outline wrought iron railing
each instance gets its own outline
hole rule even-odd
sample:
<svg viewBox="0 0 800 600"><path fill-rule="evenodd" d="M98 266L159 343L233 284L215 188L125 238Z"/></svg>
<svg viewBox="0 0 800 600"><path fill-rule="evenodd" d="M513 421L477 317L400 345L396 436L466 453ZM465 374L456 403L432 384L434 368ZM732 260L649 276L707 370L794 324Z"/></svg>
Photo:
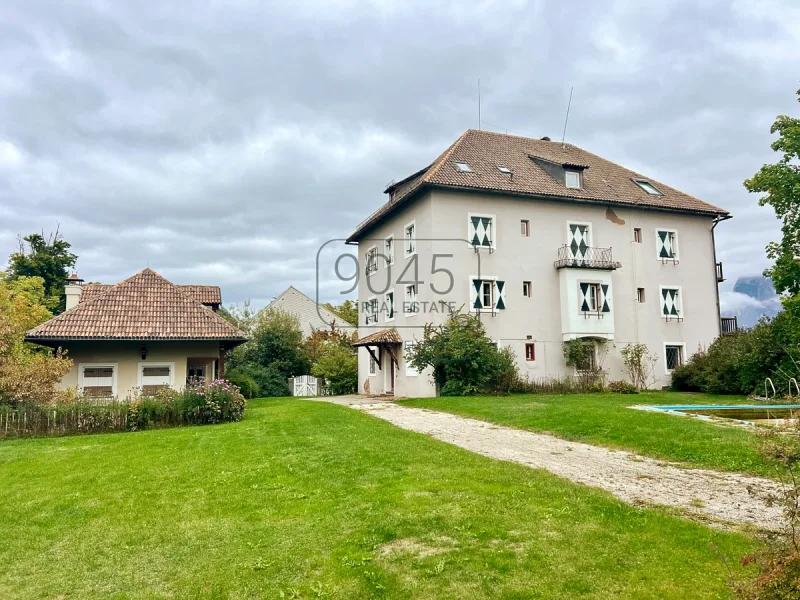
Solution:
<svg viewBox="0 0 800 600"><path fill-rule="evenodd" d="M621 263L613 261L612 248L587 247L581 248L574 248L569 245L563 245L558 250L558 258L554 263L555 269L568 268L579 268L609 270L614 270L621 267Z"/></svg>
<svg viewBox="0 0 800 600"><path fill-rule="evenodd" d="M738 318L735 316L731 317L721 317L721 333L724 335L733 333L738 331Z"/></svg>
<svg viewBox="0 0 800 600"><path fill-rule="evenodd" d="M722 263L717 261L716 266L716 272L717 282L723 282L725 281L724 277Z"/></svg>

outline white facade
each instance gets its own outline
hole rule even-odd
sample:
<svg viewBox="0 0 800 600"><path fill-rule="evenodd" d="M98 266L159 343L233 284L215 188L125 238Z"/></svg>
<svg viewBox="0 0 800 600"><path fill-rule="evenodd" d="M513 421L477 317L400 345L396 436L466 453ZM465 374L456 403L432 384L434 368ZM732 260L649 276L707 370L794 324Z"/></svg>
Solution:
<svg viewBox="0 0 800 600"><path fill-rule="evenodd" d="M378 300L377 320L368 323L360 310L359 334L363 336L392 326L398 330L406 345L420 338L425 323L441 324L448 318L442 301L479 313L490 338L514 350L523 374L533 378L570 374L562 353L563 341L588 337L605 340L599 360L611 379L625 379L620 351L626 344L644 342L657 357L655 388L671 382L666 358L685 360L699 347L706 346L720 334L715 259L712 230L713 216L605 203L592 204L568 199L555 200L459 190L435 189L424 191L378 223L357 240L362 273L359 285L359 303ZM382 353L380 368L371 369L369 353L359 348L359 383L361 392L394 394L403 397L433 396L435 390L429 373L413 373L401 355L396 373L387 352ZM590 248L611 248L612 260L598 268L583 268L580 260L569 260L563 269L553 265L564 253L575 259L570 246L576 238ZM393 262L389 267L381 257L366 276L365 255L373 246L381 250L387 239L395 240ZM420 302L418 312L411 314L403 301L413 295ZM393 294L395 310L390 316L383 308L387 294ZM598 261L579 250L576 258L587 257L586 266L597 266ZM413 226L415 241L406 240L409 226ZM414 260L420 272L414 279Z"/></svg>

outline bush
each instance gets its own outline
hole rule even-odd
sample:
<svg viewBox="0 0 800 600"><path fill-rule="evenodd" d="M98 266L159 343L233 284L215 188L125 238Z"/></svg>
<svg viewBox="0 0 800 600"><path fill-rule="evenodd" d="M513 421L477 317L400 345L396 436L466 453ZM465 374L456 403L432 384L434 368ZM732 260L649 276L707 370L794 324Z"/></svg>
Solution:
<svg viewBox="0 0 800 600"><path fill-rule="evenodd" d="M245 399L236 386L224 380L217 380L207 386L179 391L167 388L160 390L153 396L138 396L125 400L84 398L73 394L62 394L55 404L24 401L11 406L0 404L0 438L45 435L51 436L90 433L133 431L153 428L208 424L241 420L245 407Z"/></svg>
<svg viewBox="0 0 800 600"><path fill-rule="evenodd" d="M639 392L637 386L629 382L625 381L612 381L608 384L607 389L612 392L622 394L638 394Z"/></svg>
<svg viewBox="0 0 800 600"><path fill-rule="evenodd" d="M323 378L330 394L337 395L357 393L358 383L358 358L352 347L347 347L335 342L328 342L321 345L316 363L312 369L312 375Z"/></svg>
<svg viewBox="0 0 800 600"><path fill-rule="evenodd" d="M255 381L257 388L257 394L261 397L285 397L291 395L289 387L288 379L284 374L280 366L275 365L263 366L259 364L249 363L237 367L233 372L237 376L246 376Z"/></svg>
<svg viewBox="0 0 800 600"><path fill-rule="evenodd" d="M243 373L230 373L226 375L226 380L238 387L242 394L247 399L251 399L258 396L259 392L259 387L255 379L248 375Z"/></svg>
<svg viewBox="0 0 800 600"><path fill-rule="evenodd" d="M658 359L654 354L650 352L646 344L642 343L632 343L625 346L621 351L622 359L631 382L634 388L644 390L654 383L656 379L654 376L655 367Z"/></svg>

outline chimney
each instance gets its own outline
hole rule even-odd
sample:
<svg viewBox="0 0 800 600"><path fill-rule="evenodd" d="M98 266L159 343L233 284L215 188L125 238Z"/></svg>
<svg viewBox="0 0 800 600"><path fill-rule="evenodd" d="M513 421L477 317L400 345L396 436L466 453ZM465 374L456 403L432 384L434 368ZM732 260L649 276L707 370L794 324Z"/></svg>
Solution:
<svg viewBox="0 0 800 600"><path fill-rule="evenodd" d="M65 288L66 300L66 310L70 310L78 305L82 291L82 287L85 281L78 277L77 273L72 273L67 279Z"/></svg>

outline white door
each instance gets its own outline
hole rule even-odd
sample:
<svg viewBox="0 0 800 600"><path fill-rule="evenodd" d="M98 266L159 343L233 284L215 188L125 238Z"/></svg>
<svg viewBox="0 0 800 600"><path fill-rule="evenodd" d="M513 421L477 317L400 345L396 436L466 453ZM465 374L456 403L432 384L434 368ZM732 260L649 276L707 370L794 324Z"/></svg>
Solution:
<svg viewBox="0 0 800 600"><path fill-rule="evenodd" d="M293 396L313 396L317 395L317 378L312 376L307 375L294 378L294 383Z"/></svg>

